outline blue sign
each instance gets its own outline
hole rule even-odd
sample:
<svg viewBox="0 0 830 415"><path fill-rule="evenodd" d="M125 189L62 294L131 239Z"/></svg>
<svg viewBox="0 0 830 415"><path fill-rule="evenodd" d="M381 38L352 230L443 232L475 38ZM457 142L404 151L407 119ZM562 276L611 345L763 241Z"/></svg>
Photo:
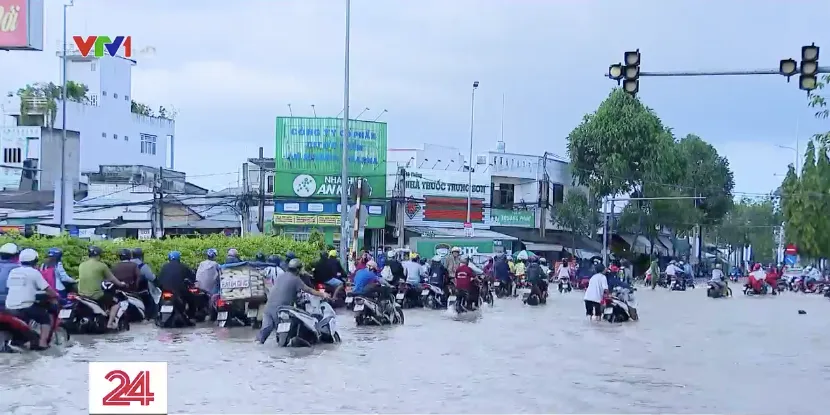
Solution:
<svg viewBox="0 0 830 415"><path fill-rule="evenodd" d="M77 226L69 226L68 228L70 237L79 237L79 230Z"/></svg>

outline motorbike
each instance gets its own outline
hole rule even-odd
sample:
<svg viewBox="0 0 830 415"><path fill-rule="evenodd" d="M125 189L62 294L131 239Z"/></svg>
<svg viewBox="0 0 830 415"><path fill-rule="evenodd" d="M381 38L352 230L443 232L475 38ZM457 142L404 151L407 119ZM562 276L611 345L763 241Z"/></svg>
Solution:
<svg viewBox="0 0 830 415"><path fill-rule="evenodd" d="M278 309L276 330L278 345L282 347L308 347L321 343L341 343L341 338L337 330L336 315L333 307L327 302L315 296L302 293L298 296L296 307L282 307Z"/></svg>
<svg viewBox="0 0 830 415"><path fill-rule="evenodd" d="M481 287L479 291L480 297L480 302L483 304L488 304L492 307L494 304L494 296L495 298L494 292L489 283L487 279L484 279L481 283Z"/></svg>
<svg viewBox="0 0 830 415"><path fill-rule="evenodd" d="M803 276L796 278L793 282L792 287L792 291L796 292L800 291L804 293L815 293L819 288L819 284L813 279L808 279Z"/></svg>
<svg viewBox="0 0 830 415"><path fill-rule="evenodd" d="M359 295L355 297L354 304L355 321L357 326L370 325L389 325L404 324L404 315L402 307L396 302L394 296L374 298Z"/></svg>
<svg viewBox="0 0 830 415"><path fill-rule="evenodd" d="M188 321L190 320L185 311L181 310L181 308L176 306L176 300L173 293L165 291L163 291L159 303L159 311L156 317L155 323L158 327L167 328L178 328L193 325Z"/></svg>
<svg viewBox="0 0 830 415"><path fill-rule="evenodd" d="M425 308L436 309L446 309L446 303L444 299L445 295L444 290L437 286L427 283L423 283L421 293L421 303Z"/></svg>
<svg viewBox="0 0 830 415"><path fill-rule="evenodd" d="M791 289L791 285L790 284L785 278L782 277L778 279L776 284L778 293L779 292L786 291Z"/></svg>
<svg viewBox="0 0 830 415"><path fill-rule="evenodd" d="M826 285L828 284L824 285L822 292L825 298L830 298L830 285Z"/></svg>
<svg viewBox="0 0 830 415"><path fill-rule="evenodd" d="M630 320L635 321L639 320L634 295L636 288L628 289L620 287L615 287L614 291L606 296L603 300L604 309L602 318L610 323L625 322Z"/></svg>
<svg viewBox="0 0 830 415"><path fill-rule="evenodd" d="M670 282L667 288L672 291L685 291L686 289L685 281L682 277L676 276L671 276L670 278Z"/></svg>
<svg viewBox="0 0 830 415"><path fill-rule="evenodd" d="M531 306L542 305L546 304L547 294L547 282L543 280L539 282L542 284L543 288L541 291L539 287L529 283L529 292L525 292L522 299L523 303Z"/></svg>
<svg viewBox="0 0 830 415"><path fill-rule="evenodd" d="M572 287L570 279L567 279L563 278L558 281L558 291L561 293L567 293L571 292L573 288Z"/></svg>
<svg viewBox="0 0 830 415"><path fill-rule="evenodd" d="M25 350L28 346L39 343L41 325L33 321L27 323L14 313L8 310L4 310L0 312L0 353L19 352ZM50 346L60 346L65 344L70 340L70 335L62 325L56 311L49 314L52 319L52 324L48 341ZM36 299L36 304L47 309L51 309L51 299L45 294L37 294Z"/></svg>
<svg viewBox="0 0 830 415"><path fill-rule="evenodd" d="M346 287L344 291L345 291L345 295L344 302L345 306L348 310L353 311L354 307L354 295L352 291L353 287L351 283L349 283Z"/></svg>
<svg viewBox="0 0 830 415"><path fill-rule="evenodd" d="M714 282L711 281L707 283L707 297L712 298L723 298L732 296L732 290L728 286L720 287Z"/></svg>
<svg viewBox="0 0 830 415"><path fill-rule="evenodd" d="M493 283L494 291L495 289L495 294L497 298L502 298L510 296L512 290L509 284L502 282L496 279Z"/></svg>
<svg viewBox="0 0 830 415"><path fill-rule="evenodd" d="M766 295L770 293L770 287L768 283L764 282L761 286L761 290L755 290L750 283L746 283L743 290L745 295L753 296L758 295ZM774 291L772 294L776 294Z"/></svg>
<svg viewBox="0 0 830 415"><path fill-rule="evenodd" d="M107 324L109 320L108 310L100 305L96 300L73 293L67 294L67 300L63 307L58 314L62 326L71 334L102 334L112 331L125 331L130 329L130 318L123 318L125 313L132 307L137 308L137 304L131 303L130 297L115 289L115 285L108 281L103 281L101 286L106 298L110 298L119 308L116 313L117 330L108 329ZM143 315L143 301L141 310L133 310L134 315Z"/></svg>
<svg viewBox="0 0 830 415"><path fill-rule="evenodd" d="M420 300L420 285L416 286L405 281L401 281L398 285L396 295L395 293L396 302L404 309L418 307L422 307Z"/></svg>
<svg viewBox="0 0 830 415"><path fill-rule="evenodd" d="M323 291L327 293L331 296L330 306L336 309L338 308L342 308L346 306L345 297L346 299L346 292L345 287L339 291L336 296L337 287L321 283L318 283L316 287L317 291Z"/></svg>

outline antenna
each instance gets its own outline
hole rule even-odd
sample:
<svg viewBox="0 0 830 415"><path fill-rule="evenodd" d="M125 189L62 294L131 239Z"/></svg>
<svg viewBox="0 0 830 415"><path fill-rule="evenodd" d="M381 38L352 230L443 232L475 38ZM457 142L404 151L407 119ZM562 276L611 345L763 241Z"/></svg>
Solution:
<svg viewBox="0 0 830 415"><path fill-rule="evenodd" d="M430 161L426 158L424 158L422 162L418 165L418 168L420 168L425 162Z"/></svg>
<svg viewBox="0 0 830 415"><path fill-rule="evenodd" d="M289 111L290 116L293 117L293 113L291 104L289 104L291 103L287 104Z"/></svg>
<svg viewBox="0 0 830 415"><path fill-rule="evenodd" d="M337 114L335 118L339 118L342 113L343 115L344 110L342 108L341 111Z"/></svg>
<svg viewBox="0 0 830 415"><path fill-rule="evenodd" d="M361 111L356 117L355 115L355 119L359 119L359 117L367 111L370 110L367 106L363 111Z"/></svg>
<svg viewBox="0 0 830 415"><path fill-rule="evenodd" d="M385 109L372 121L375 122L384 114L388 112L387 109Z"/></svg>
<svg viewBox="0 0 830 415"><path fill-rule="evenodd" d="M314 104L311 104L311 106L314 116L314 118L318 118L317 117L316 109Z"/></svg>
<svg viewBox="0 0 830 415"><path fill-rule="evenodd" d="M498 141L503 142L504 140L504 124L505 104L505 95L503 92L502 96L502 100L501 121L501 125L500 140Z"/></svg>

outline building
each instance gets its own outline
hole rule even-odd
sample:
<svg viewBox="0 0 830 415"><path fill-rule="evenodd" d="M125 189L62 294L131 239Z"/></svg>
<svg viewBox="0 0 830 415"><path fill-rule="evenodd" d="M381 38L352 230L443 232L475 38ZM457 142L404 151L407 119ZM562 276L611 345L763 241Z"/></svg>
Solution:
<svg viewBox="0 0 830 415"><path fill-rule="evenodd" d="M60 179L61 169L60 163L61 157L61 150L62 130L38 126L8 126L0 128L0 147L3 157L0 167L0 191L23 191L54 190ZM67 178L80 177L80 135L78 131L67 131L65 167ZM77 179L73 182L75 190L81 190Z"/></svg>
<svg viewBox="0 0 830 415"><path fill-rule="evenodd" d="M82 57L75 48L70 48L67 58L67 80L84 84L88 89L86 96L78 102L67 101L66 115L67 131L77 132L79 139L78 149L72 157L77 157L78 171L69 176L73 182L82 181L83 173L96 173L101 165L140 165L173 168L174 154L175 122L169 118L139 114L142 109L140 105L134 105L131 87L131 71L136 61L120 57ZM55 152L53 139L44 139L44 129L31 129L19 127L43 127L48 126L44 111L49 105L43 97L28 98L25 104L27 115L21 118L21 97L11 95L3 104L3 125L19 129L4 134L3 150L21 154L21 161L16 163L3 163L22 168L22 161L28 158L41 160L40 166L46 165L44 159ZM62 101L56 101L57 111L54 124L54 134L59 134L62 127ZM14 175L20 176L23 170L3 169L4 184L15 182ZM51 177L38 180L42 184L51 181ZM39 141L40 145L32 144Z"/></svg>

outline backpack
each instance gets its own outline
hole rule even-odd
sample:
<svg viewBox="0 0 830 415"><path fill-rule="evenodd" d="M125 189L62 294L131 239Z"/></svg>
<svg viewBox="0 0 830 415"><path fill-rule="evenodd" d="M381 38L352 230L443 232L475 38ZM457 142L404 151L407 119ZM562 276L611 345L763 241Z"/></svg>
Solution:
<svg viewBox="0 0 830 415"><path fill-rule="evenodd" d="M56 289L56 282L55 267L50 267L42 266L40 270L41 274L45 280L52 289Z"/></svg>

